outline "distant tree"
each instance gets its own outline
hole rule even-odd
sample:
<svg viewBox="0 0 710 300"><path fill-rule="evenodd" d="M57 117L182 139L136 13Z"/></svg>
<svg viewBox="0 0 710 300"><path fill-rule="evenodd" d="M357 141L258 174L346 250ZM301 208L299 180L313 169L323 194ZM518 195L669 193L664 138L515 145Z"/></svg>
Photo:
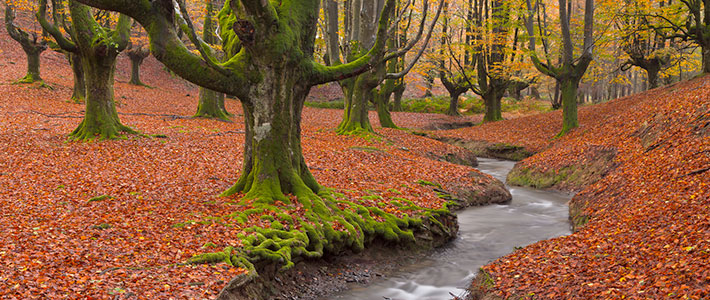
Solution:
<svg viewBox="0 0 710 300"><path fill-rule="evenodd" d="M579 84L593 58L594 39L593 35L594 15L594 0L585 0L583 44L579 57L575 59L570 24L572 9L569 0L559 0L559 20L561 32L561 66L557 67L553 66L547 54L547 62L540 61L535 51L534 19L539 1L533 5L532 0L526 0L527 6L530 13L526 23L528 34L530 38L529 45L532 61L537 69L542 73L555 79L560 87L563 112L563 125L558 137L579 126L577 114L577 97ZM546 31L545 24L538 24L542 32ZM544 41L547 37L541 33L544 45L548 43Z"/></svg>
<svg viewBox="0 0 710 300"><path fill-rule="evenodd" d="M27 74L16 82L21 83L30 83L42 81L40 74L40 54L47 49L47 44L43 37L44 33L37 30L31 30L22 28L14 22L16 18L16 5L14 1L10 0L5 0L5 26L10 37L19 43L26 55L27 61ZM34 7L24 7L20 9L27 11L36 10Z"/></svg>
<svg viewBox="0 0 710 300"><path fill-rule="evenodd" d="M620 45L622 50L630 57L621 66L621 71L626 71L632 66L636 66L644 70L647 74L647 86L649 90L658 87L659 83L659 74L662 68L670 63L671 57L670 49L665 47L666 43L666 39L660 29L653 30L655 25L651 23L652 18L647 15L653 8L650 2L642 2L625 0L619 11L619 16L617 19L617 26L621 33ZM661 9L665 1L660 1Z"/></svg>
<svg viewBox="0 0 710 300"><path fill-rule="evenodd" d="M373 132L369 119L368 112L369 102L375 103L381 126L385 127L396 128L390 117L386 102L395 90L394 81L386 82L377 92L376 88L382 84L386 79L395 80L403 78L410 70L426 49L427 44L436 21L440 13L443 2L439 6L424 40L424 45L417 54L413 57L408 66L401 66L396 60L413 48L423 35L426 23L426 18L429 6L427 1L423 1L423 10L416 36L405 45L398 47L399 39L395 34L390 35L387 45L378 55L384 57L379 64L373 65L371 69L355 77L338 81L345 95L345 108L343 118L336 131L340 134L350 134L362 132ZM374 31L379 20L376 13L382 6L382 0L358 0L348 2L345 8L346 22L342 37L338 37L337 24L328 26L329 35L328 50L329 63L334 66L342 64L341 56L347 61L354 61L360 58L374 41ZM393 12L393 21L403 19L404 9L408 6L397 0L398 6ZM337 20L337 4L328 4L329 20ZM392 21L385 25L393 32L399 28L399 22ZM396 61L387 64L391 59ZM327 3L337 3L332 0Z"/></svg>
<svg viewBox="0 0 710 300"><path fill-rule="evenodd" d="M471 59L468 44L469 46L472 36L473 24L472 20L473 14L471 5L467 5L466 20L464 20L464 35L463 40L458 43L464 46L459 49L454 49L453 42L453 37L457 35L452 31L456 30L451 26L452 22L447 5L444 9L444 13L442 25L442 33L440 41L439 76L440 80L445 88L449 92L450 102L446 114L452 116L459 116L458 105L460 96L470 89L469 81L463 73L473 68L472 64L476 64ZM459 73L452 59L455 55L460 57L456 60L463 60L462 67Z"/></svg>

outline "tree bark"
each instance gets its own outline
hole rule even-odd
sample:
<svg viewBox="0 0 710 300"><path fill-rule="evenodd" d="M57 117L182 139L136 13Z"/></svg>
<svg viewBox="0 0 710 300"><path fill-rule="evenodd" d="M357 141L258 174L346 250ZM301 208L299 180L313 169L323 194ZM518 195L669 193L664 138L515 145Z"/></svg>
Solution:
<svg viewBox="0 0 710 300"><path fill-rule="evenodd" d="M577 92L580 80L572 78L566 78L560 81L561 91L561 101L563 112L563 126L561 131L557 136L562 136L579 125L577 115Z"/></svg>
<svg viewBox="0 0 710 300"><path fill-rule="evenodd" d="M216 119L225 120L229 120L229 114L226 110L224 106L224 94L204 88L200 87L199 90L199 101L197 111L194 117L212 118Z"/></svg>
<svg viewBox="0 0 710 300"><path fill-rule="evenodd" d="M386 128L398 128L393 121L390 113L388 109L388 105L389 99L392 95L392 91L383 93L379 93L375 92L375 96L374 98L375 102L375 106L378 116L379 122L381 127Z"/></svg>
<svg viewBox="0 0 710 300"><path fill-rule="evenodd" d="M70 135L75 140L111 139L119 136L121 132L137 133L129 127L121 124L116 109L113 94L113 87L115 64L115 55L102 56L96 55L92 57L82 59L87 89L85 113L84 119L79 125Z"/></svg>
<svg viewBox="0 0 710 300"><path fill-rule="evenodd" d="M450 101L449 106L447 110L446 115L453 116L460 116L460 114L458 110L458 106L459 98L462 93L452 92L454 93L450 93Z"/></svg>
<svg viewBox="0 0 710 300"><path fill-rule="evenodd" d="M129 18L123 14L119 18L115 35L107 35L90 13L90 8L75 1L70 1L69 6L72 17L73 30L77 33L75 42L78 54L81 58L86 88L86 106L84 118L77 128L70 135L71 139L78 140L111 139L119 136L121 132L132 133L137 133L120 122L115 106L113 90L114 73L117 55L128 45Z"/></svg>
<svg viewBox="0 0 710 300"><path fill-rule="evenodd" d="M489 122L493 122L503 120L502 115L502 111L501 100L505 91L505 85L501 86L498 86L491 83L491 85L482 96L485 106L485 112L483 120L484 123Z"/></svg>
<svg viewBox="0 0 710 300"><path fill-rule="evenodd" d="M357 134L363 132L374 132L370 122L368 113L369 101L373 96L373 89L378 85L379 81L371 71L360 75L355 78L351 88L346 88L346 105L345 114L343 119L336 130L337 134Z"/></svg>
<svg viewBox="0 0 710 300"><path fill-rule="evenodd" d="M245 198L256 199L269 203L276 201L291 202L284 194L292 194L301 199L312 199L321 189L306 165L302 152L300 135L301 131L300 124L303 104L310 88L299 75L299 70L280 66L271 65L273 72L263 72L264 77L253 90L252 95L260 100L243 102L246 134L244 153L243 170L236 184L222 194L224 196L240 192L245 194ZM269 69L265 66L263 70Z"/></svg>
<svg viewBox="0 0 710 300"><path fill-rule="evenodd" d="M75 53L68 53L67 55L72 69L73 77L73 90L72 94L71 99L74 103L81 103L85 101L86 95L86 88L84 72L84 68L81 56Z"/></svg>
<svg viewBox="0 0 710 300"><path fill-rule="evenodd" d="M129 82L130 84L142 86L148 86L140 80L140 67L145 59L150 55L149 49L143 47L142 45L137 48L132 48L126 51L127 54L131 63L131 76Z"/></svg>
<svg viewBox="0 0 710 300"><path fill-rule="evenodd" d="M403 111L402 104L401 105L403 95L405 91L406 86L404 82L402 80L396 87L394 91L394 95L393 106L392 111L396 111L399 112Z"/></svg>
<svg viewBox="0 0 710 300"><path fill-rule="evenodd" d="M24 83L30 83L38 81L42 81L40 74L40 55L42 51L36 51L36 49L29 49L23 46L23 50L25 51L27 59L27 74L23 78L18 81Z"/></svg>

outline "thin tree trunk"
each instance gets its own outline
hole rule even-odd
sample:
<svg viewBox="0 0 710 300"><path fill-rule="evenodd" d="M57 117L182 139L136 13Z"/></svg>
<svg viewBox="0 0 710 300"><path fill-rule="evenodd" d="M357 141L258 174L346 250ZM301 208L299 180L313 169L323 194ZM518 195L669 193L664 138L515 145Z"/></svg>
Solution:
<svg viewBox="0 0 710 300"><path fill-rule="evenodd" d="M83 63L80 55L73 53L67 55L72 69L73 77L73 90L72 94L71 99L74 103L81 103L85 101L86 95L86 88Z"/></svg>

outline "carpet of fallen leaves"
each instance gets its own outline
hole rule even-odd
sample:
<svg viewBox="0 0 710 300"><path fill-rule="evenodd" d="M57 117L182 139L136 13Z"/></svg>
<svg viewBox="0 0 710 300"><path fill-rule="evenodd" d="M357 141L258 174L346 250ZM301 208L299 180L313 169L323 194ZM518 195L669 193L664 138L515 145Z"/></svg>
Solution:
<svg viewBox="0 0 710 300"><path fill-rule="evenodd" d="M710 295L710 162L710 75L594 106L580 108L581 127L563 138L552 139L561 128L561 112L554 112L470 128L448 131L439 134L451 137L521 145L539 153L521 162L525 166L541 171L552 170L585 162L591 149L615 150L614 168L607 176L583 189L572 201L585 204L584 214L591 216L590 222L579 231L571 235L538 242L499 259L484 267L495 283L490 292L503 297L519 296L538 299L659 299L664 298L707 299Z"/></svg>
<svg viewBox="0 0 710 300"><path fill-rule="evenodd" d="M220 247L239 245L240 227L225 227L214 222L196 223L248 208L234 204L239 197L221 198L214 196L233 185L241 171L244 131L240 106L236 100L227 99L227 109L235 114L234 123L190 118L197 106L197 88L168 74L154 58L147 59L142 70L142 81L156 88L137 87L127 84L130 68L126 57L119 58L116 77L115 97L122 122L145 134L168 136L164 138L131 137L121 140L87 143L67 142L67 136L81 121L84 105L67 102L71 94L72 80L71 70L62 55L49 51L42 54L41 75L53 89L10 83L24 75L26 63L20 48L3 30L0 35L0 135L0 295L2 299L121 298L133 295L147 299L210 299L234 276L245 271L227 266L186 266L177 264L196 254L213 251L202 247L208 242ZM445 187L451 183L482 187L466 176L475 169L426 158L460 150L452 146L412 135L400 130L379 130L382 135L370 139L336 136L334 132L343 111L308 109L304 111L303 144L305 158L318 181L360 203L374 205L367 195L379 195L385 198L404 197L423 207L438 208L444 203L430 188L416 183L420 179L441 184ZM402 115L395 118L404 125L426 122L420 115ZM254 216L244 227L260 224L259 216Z"/></svg>

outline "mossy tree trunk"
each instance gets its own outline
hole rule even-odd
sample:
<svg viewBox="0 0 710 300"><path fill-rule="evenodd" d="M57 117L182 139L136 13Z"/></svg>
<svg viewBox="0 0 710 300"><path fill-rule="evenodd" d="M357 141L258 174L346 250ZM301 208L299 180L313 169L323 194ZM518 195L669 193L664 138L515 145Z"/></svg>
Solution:
<svg viewBox="0 0 710 300"><path fill-rule="evenodd" d="M387 79L380 83L380 89L373 91L373 102L378 115L378 119L381 127L386 128L398 128L393 122L389 108L389 101L399 81L403 79ZM400 65L399 59L395 59L387 62L387 73L394 73L398 72L400 68L404 68L404 65ZM388 42L388 47L392 49L395 47L395 38L391 38Z"/></svg>
<svg viewBox="0 0 710 300"><path fill-rule="evenodd" d="M201 87L199 89L199 99L197 111L193 117L211 118L225 121L229 120L230 115L226 110L224 103L224 95L225 94ZM204 21L202 40L206 43L211 44L216 44L217 39L214 33L215 29L214 23L212 20L214 14L214 10L212 2L214 0L208 0L206 3L206 13Z"/></svg>
<svg viewBox="0 0 710 300"><path fill-rule="evenodd" d="M92 15L89 7L78 2L70 0L69 7L72 17L72 23L73 29L76 34L74 42L82 63L86 88L86 106L84 118L77 128L70 135L71 139L79 140L110 139L120 136L120 132L135 133L135 131L121 124L115 107L113 85L116 60L119 53L127 47L130 26L128 17L122 14L119 18L116 31L109 31L96 22Z"/></svg>
<svg viewBox="0 0 710 300"><path fill-rule="evenodd" d="M485 91L482 96L484 103L485 108L485 112L483 120L484 123L489 122L493 122L503 120L502 115L502 104L501 104L503 96L507 87L507 81L500 80L499 82L495 83L496 80L491 80L488 87Z"/></svg>
<svg viewBox="0 0 710 300"><path fill-rule="evenodd" d="M451 75L442 68L439 74L440 79L442 83L448 92L449 93L450 101L446 114L450 116L460 116L458 109L459 96L469 90L469 85L467 80L462 76L460 76L455 79L450 79ZM443 60L440 66L444 66Z"/></svg>
<svg viewBox="0 0 710 300"><path fill-rule="evenodd" d="M563 126L561 131L559 134L560 136L579 126L577 115L577 94L580 78L567 77L569 78L563 78L560 83L561 89L561 101L563 112Z"/></svg>
<svg viewBox="0 0 710 300"><path fill-rule="evenodd" d="M392 111L400 112L403 111L402 105L402 101L403 95L406 89L406 85L402 79L396 86L393 93L393 102Z"/></svg>
<svg viewBox="0 0 710 300"><path fill-rule="evenodd" d="M71 99L74 103L81 103L85 101L86 95L86 88L84 72L84 68L81 56L75 53L67 53L68 60L69 60L73 75L73 90L72 94Z"/></svg>
<svg viewBox="0 0 710 300"><path fill-rule="evenodd" d="M339 134L357 134L365 132L374 132L369 119L369 101L373 96L373 89L378 85L379 81L374 73L367 72L356 77L352 84L352 88L347 88L344 90L346 99L346 105L343 119L335 131Z"/></svg>
<svg viewBox="0 0 710 300"><path fill-rule="evenodd" d="M579 84L587 69L593 59L593 48L594 44L593 33L594 0L585 0L584 21L584 40L581 53L577 60L573 59L574 49L572 42L570 30L570 19L571 9L566 5L566 0L559 0L560 19L562 39L562 63L560 67L552 66L550 62L544 63L538 59L533 51L531 59L536 68L544 74L556 79L560 89L563 112L563 121L562 128L557 137L562 136L580 125L577 118L577 97ZM527 0L527 5L530 12L526 21L529 35L534 36L532 31L535 13L531 1ZM534 38L530 38L530 49L535 51L535 42Z"/></svg>
<svg viewBox="0 0 710 300"><path fill-rule="evenodd" d="M5 26L7 31L11 38L19 43L26 55L27 61L27 72L25 76L17 81L19 83L31 83L43 80L40 75L40 54L47 49L47 44L41 35L40 37L35 33L29 33L22 29L14 23L15 15L14 7L11 1L5 1Z"/></svg>
<svg viewBox="0 0 710 300"><path fill-rule="evenodd" d="M75 140L111 139L117 137L121 132L136 133L132 129L121 124L116 109L113 94L113 87L115 64L116 57L112 55L104 56L97 53L96 56L83 59L84 72L86 80L87 91L85 115L83 120L70 136Z"/></svg>
<svg viewBox="0 0 710 300"><path fill-rule="evenodd" d="M463 92L459 92L458 94L457 92L451 93L450 91L450 101L449 106L447 110L446 115L453 116L460 116L461 114L459 113L458 106L459 98Z"/></svg>
<svg viewBox="0 0 710 300"><path fill-rule="evenodd" d="M379 122L381 127L386 128L398 128L394 123L392 119L391 114L388 107L389 101L393 93L392 89L388 89L388 87L383 87L378 93L378 91L374 92L374 102L375 106L378 116Z"/></svg>
<svg viewBox="0 0 710 300"><path fill-rule="evenodd" d="M199 90L199 99L197 111L193 117L212 118L222 120L229 120L230 114L226 111L224 101L224 94L219 92L204 88L200 87Z"/></svg>
<svg viewBox="0 0 710 300"><path fill-rule="evenodd" d="M283 194L292 194L304 199L312 198L321 189L308 168L302 155L300 122L304 101L311 87L301 84L308 80L299 75L299 71L283 65L279 66L272 65L273 61L268 60L263 69L273 68L274 72L264 73L264 79L255 86L249 96L260 100L243 102L244 106L246 139L242 174L235 185L222 194L229 195L240 192L246 197L268 202L277 200L285 202L289 201Z"/></svg>

